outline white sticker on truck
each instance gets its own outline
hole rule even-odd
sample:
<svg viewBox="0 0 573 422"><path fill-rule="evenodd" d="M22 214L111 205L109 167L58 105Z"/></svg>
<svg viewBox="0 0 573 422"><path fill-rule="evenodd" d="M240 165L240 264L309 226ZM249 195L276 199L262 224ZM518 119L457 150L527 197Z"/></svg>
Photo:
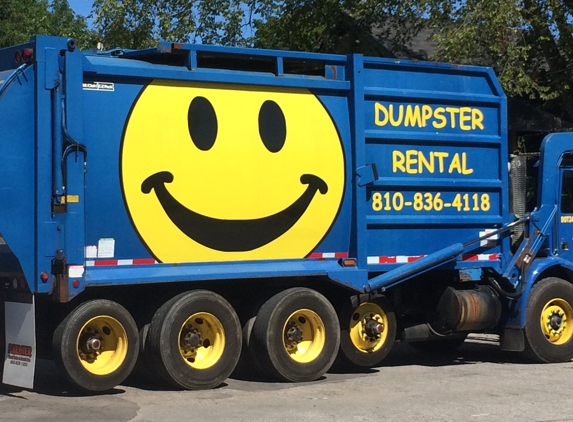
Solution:
<svg viewBox="0 0 573 422"><path fill-rule="evenodd" d="M83 277L84 271L84 266L82 265L70 265L68 268L68 276L71 278L79 278Z"/></svg>
<svg viewBox="0 0 573 422"><path fill-rule="evenodd" d="M85 247L85 258L97 258L97 246L95 245L89 245Z"/></svg>
<svg viewBox="0 0 573 422"><path fill-rule="evenodd" d="M115 251L115 238L101 238L98 242L98 249L97 258L113 258Z"/></svg>
<svg viewBox="0 0 573 422"><path fill-rule="evenodd" d="M34 299L32 295L31 303L25 303L5 301L5 318L6 330L5 345L6 343L3 378L2 383L25 388L33 389L36 355L35 328L35 312Z"/></svg>
<svg viewBox="0 0 573 422"><path fill-rule="evenodd" d="M83 85L83 90L102 91L113 92L114 90L114 83L104 82L84 82Z"/></svg>

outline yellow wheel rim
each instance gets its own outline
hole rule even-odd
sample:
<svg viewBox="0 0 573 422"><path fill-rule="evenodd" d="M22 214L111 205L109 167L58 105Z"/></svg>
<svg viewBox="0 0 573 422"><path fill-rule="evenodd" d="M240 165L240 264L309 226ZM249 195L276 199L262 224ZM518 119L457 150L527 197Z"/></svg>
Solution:
<svg viewBox="0 0 573 422"><path fill-rule="evenodd" d="M546 338L552 343L556 345L561 345L569 341L573 336L573 310L571 306L566 300L559 298L555 298L546 303L542 311L540 321L542 331Z"/></svg>
<svg viewBox="0 0 573 422"><path fill-rule="evenodd" d="M77 338L77 355L80 362L85 369L91 374L102 376L111 374L118 369L125 360L128 349L128 342L126 330L121 323L111 316L102 315L92 318L82 327Z"/></svg>
<svg viewBox="0 0 573 422"><path fill-rule="evenodd" d="M307 363L312 361L318 357L324 349L326 337L325 332L325 326L322 320L314 311L307 309L302 309L291 314L287 319L283 327L283 345L290 358L299 363Z"/></svg>
<svg viewBox="0 0 573 422"><path fill-rule="evenodd" d="M179 332L179 349L182 359L191 367L195 369L206 369L211 367L217 363L223 354L225 346L225 332L220 320L210 313L202 312L191 315L185 322Z"/></svg>
<svg viewBox="0 0 573 422"><path fill-rule="evenodd" d="M381 307L374 303L370 302L365 302L358 306L353 313L349 323L349 333L351 341L357 350L363 353L372 353L377 351L383 346L387 339L388 333L388 317Z"/></svg>

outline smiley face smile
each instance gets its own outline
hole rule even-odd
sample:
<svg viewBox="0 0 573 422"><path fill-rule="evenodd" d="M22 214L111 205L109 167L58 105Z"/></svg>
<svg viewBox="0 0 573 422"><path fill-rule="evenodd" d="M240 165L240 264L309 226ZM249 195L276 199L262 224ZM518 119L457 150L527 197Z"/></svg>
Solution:
<svg viewBox="0 0 573 422"><path fill-rule="evenodd" d="M166 214L177 227L190 238L205 246L216 250L228 252L236 252L249 251L260 247L272 241L287 232L300 218L305 212L317 191L324 195L328 190L326 183L319 177L309 174L301 175L300 183L308 185L304 193L291 205L285 209L275 214L261 218L246 220L231 220L217 219L199 214L185 207L174 198L165 187L165 183L171 183L174 179L172 173L164 171L156 173L146 179L142 184L141 189L143 193L148 194L154 190Z"/></svg>

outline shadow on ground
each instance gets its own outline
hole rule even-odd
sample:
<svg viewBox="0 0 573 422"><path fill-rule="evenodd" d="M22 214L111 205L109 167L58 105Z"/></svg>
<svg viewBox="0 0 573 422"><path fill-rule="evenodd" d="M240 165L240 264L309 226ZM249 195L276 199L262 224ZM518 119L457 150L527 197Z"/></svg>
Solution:
<svg viewBox="0 0 573 422"><path fill-rule="evenodd" d="M481 362L503 364L522 364L526 362L516 354L507 353L500 350L495 339L468 339L460 348L453 352L437 354L426 354L418 351L405 343L396 343L389 356L385 359L380 367L372 369L356 369L335 367L325 377L321 377L320 382L328 382L342 377L346 378L383 371L385 367L407 366L412 365L437 367L444 366L473 364ZM70 397L75 397L122 394L126 391L120 386L112 390L102 393L87 393L74 390L60 374L53 362L39 359L36 369L35 384L34 392L44 395ZM255 371L250 371L248 367L243 367L231 376L229 383L239 382L246 389L245 383L251 383L252 390L269 389L280 389L293 385L286 383L269 383ZM127 379L122 385L150 391L171 391L176 390L157 381L151 374L139 371ZM21 397L19 393L23 390L18 388L0 384L0 396ZM230 384L224 383L219 388L225 388Z"/></svg>
<svg viewBox="0 0 573 422"><path fill-rule="evenodd" d="M41 359L37 361L34 382L34 391L39 394L52 396L71 397L83 397L105 395L114 395L123 393L125 390L119 386L111 390L99 393L92 393L80 391L72 387L61 375L55 365L52 361ZM0 384L0 396L5 396L21 398L20 393L25 390L21 388Z"/></svg>
<svg viewBox="0 0 573 422"><path fill-rule="evenodd" d="M480 362L504 364L522 364L527 362L518 354L501 351L497 340L485 338L478 338L474 339L470 338L460 347L457 350L443 353L423 353L415 349L406 343L396 343L391 353L382 363L381 367L416 365L436 367L443 366L466 364L472 364Z"/></svg>

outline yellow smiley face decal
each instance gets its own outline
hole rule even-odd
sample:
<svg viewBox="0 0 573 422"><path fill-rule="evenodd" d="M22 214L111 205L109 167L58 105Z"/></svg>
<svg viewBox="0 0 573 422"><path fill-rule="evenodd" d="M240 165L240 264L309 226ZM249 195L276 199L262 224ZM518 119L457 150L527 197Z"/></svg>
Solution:
<svg viewBox="0 0 573 422"><path fill-rule="evenodd" d="M132 222L140 237L150 251L159 261L172 263L269 259L301 258L311 253L327 234L336 217L342 202L345 179L344 153L338 132L327 110L315 95L304 89L274 89L233 85L194 84L181 82L154 81L143 90L133 107L125 127L121 153L121 172L123 193Z"/></svg>

